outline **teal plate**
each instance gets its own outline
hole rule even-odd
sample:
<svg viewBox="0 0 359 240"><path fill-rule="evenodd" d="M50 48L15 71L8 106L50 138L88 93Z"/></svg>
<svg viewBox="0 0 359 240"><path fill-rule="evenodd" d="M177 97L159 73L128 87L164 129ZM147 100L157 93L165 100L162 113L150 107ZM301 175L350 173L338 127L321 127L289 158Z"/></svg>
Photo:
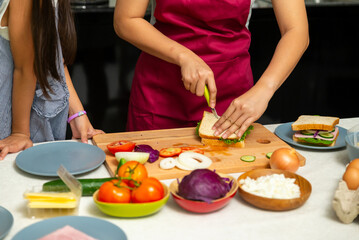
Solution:
<svg viewBox="0 0 359 240"><path fill-rule="evenodd" d="M292 145L301 147L305 148L323 150L328 150L342 148L346 146L345 139L346 134L347 136L347 130L344 128L337 126L339 130L339 135L334 146L329 147L323 146L314 146L306 144L299 143L294 141L291 136L296 132L292 130L291 126L293 122L289 122L280 125L275 129L274 133L280 138L284 141Z"/></svg>
<svg viewBox="0 0 359 240"><path fill-rule="evenodd" d="M8 210L3 207L0 206L0 239L4 239L5 237L9 232L13 224L14 220L12 215Z"/></svg>
<svg viewBox="0 0 359 240"><path fill-rule="evenodd" d="M41 176L58 176L57 173L58 168L62 165L73 175L85 173L95 169L101 165L105 160L106 155L103 150L95 146L84 143L67 141L69 142L50 142L34 146L23 151L17 156L15 161L18 168L28 173Z"/></svg>
<svg viewBox="0 0 359 240"><path fill-rule="evenodd" d="M61 217L57 217L44 220L33 224L23 229L14 236L12 240L36 240L49 234L67 225L68 225L96 239L101 240L127 240L127 237L123 230L114 224L104 220L98 218L79 216L65 216Z"/></svg>

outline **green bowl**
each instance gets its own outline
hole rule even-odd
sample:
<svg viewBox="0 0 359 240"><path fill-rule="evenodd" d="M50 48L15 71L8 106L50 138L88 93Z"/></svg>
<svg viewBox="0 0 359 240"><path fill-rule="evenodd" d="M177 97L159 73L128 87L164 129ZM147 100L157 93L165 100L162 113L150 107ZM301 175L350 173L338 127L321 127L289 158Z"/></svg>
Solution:
<svg viewBox="0 0 359 240"><path fill-rule="evenodd" d="M165 191L165 196L160 200L152 202L144 203L112 203L102 202L98 200L98 190L93 194L93 199L97 207L104 213L111 216L120 217L132 218L137 217L142 217L147 216L153 214L157 212L165 205L169 198L169 191L166 185L162 183Z"/></svg>

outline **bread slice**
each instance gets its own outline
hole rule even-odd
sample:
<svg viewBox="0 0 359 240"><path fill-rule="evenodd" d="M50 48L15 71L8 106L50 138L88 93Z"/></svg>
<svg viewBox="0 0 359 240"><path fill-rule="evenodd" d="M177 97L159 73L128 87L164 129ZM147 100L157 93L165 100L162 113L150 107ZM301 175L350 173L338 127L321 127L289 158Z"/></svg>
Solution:
<svg viewBox="0 0 359 240"><path fill-rule="evenodd" d="M217 139L217 140L221 137L223 133L219 136L214 136L214 131L212 128L218 119L214 116L214 114L210 112L204 111L203 116L199 129L199 136L202 138L213 139ZM236 134L232 134L226 139L238 139L238 137Z"/></svg>
<svg viewBox="0 0 359 240"><path fill-rule="evenodd" d="M308 129L321 130L331 131L339 122L339 118L337 117L322 116L308 115L302 115L291 125L293 131L308 130Z"/></svg>
<svg viewBox="0 0 359 240"><path fill-rule="evenodd" d="M222 147L236 147L243 148L244 146L244 141L240 141L235 143L229 144L222 140L219 140L222 135L218 136L214 136L214 130L212 130L213 125L215 124L218 119L214 116L214 114L210 112L204 111L202 120L198 131L199 135L201 138L201 143L205 145L208 145ZM231 134L227 139L231 140L235 140L240 138L235 134Z"/></svg>
<svg viewBox="0 0 359 240"><path fill-rule="evenodd" d="M201 143L208 146L228 147L230 147L245 148L245 142L243 141L238 142L231 144L230 145L221 140L216 139L202 138L201 139Z"/></svg>

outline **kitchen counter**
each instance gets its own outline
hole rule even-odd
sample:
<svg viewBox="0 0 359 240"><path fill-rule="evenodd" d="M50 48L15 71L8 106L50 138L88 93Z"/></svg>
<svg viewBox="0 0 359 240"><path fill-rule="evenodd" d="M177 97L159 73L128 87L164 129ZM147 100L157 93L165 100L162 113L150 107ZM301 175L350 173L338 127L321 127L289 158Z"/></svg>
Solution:
<svg viewBox="0 0 359 240"><path fill-rule="evenodd" d="M312 194L306 203L301 207L294 210L281 212L267 211L256 208L243 201L237 193L232 200L224 209L208 214L196 214L187 212L178 206L171 197L163 209L154 215L142 218L130 219L115 218L105 215L97 209L91 197L81 197L79 216L90 216L104 219L118 225L126 234L129 240L153 239L157 240L166 239L217 239L273 239L277 240L284 239L324 239L328 240L347 239L357 239L359 235L359 217L349 224L340 222L331 206L334 193L349 161L346 149L332 150L328 151L294 147L298 152L306 158L306 164L296 172L307 179L312 185ZM34 176L23 172L15 166L15 160L17 154L10 154L4 160L0 161L0 205L9 210L14 217L14 224L5 240L10 240L17 232L26 227L42 219L27 219L25 206L26 202L23 198L24 191L31 186L40 186L51 179L44 177ZM109 177L106 167L103 165L89 173L76 176L80 178L96 178ZM359 123L359 117L341 119L339 126L348 129ZM279 124L272 124L264 126L273 132ZM237 178L242 173L236 173L232 176ZM164 183L169 185L172 180L165 180Z"/></svg>

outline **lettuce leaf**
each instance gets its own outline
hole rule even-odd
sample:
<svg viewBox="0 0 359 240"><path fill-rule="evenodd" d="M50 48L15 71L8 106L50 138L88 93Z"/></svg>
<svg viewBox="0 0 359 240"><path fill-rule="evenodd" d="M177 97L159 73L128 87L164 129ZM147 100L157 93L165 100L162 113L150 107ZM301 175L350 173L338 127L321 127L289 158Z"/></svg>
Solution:
<svg viewBox="0 0 359 240"><path fill-rule="evenodd" d="M250 125L244 133L240 139L239 138L237 139L223 139L222 137L218 139L224 142L229 145L234 144L238 142L244 141L247 135L251 133L249 132L254 129L253 125Z"/></svg>
<svg viewBox="0 0 359 240"><path fill-rule="evenodd" d="M201 122L200 120L197 124L196 129L195 127L195 131L197 135L198 137L199 135L199 129Z"/></svg>
<svg viewBox="0 0 359 240"><path fill-rule="evenodd" d="M330 141L331 140L326 140L311 138L297 138L308 143L313 144L323 144L328 145L332 144L334 140Z"/></svg>

